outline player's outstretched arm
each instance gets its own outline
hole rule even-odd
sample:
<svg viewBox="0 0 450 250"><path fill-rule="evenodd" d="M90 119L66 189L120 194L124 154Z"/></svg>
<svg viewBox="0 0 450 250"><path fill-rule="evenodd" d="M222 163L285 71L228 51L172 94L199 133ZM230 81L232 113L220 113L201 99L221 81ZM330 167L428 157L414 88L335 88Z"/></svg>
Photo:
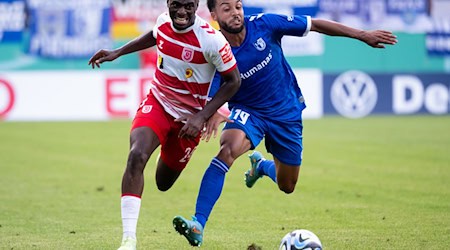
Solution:
<svg viewBox="0 0 450 250"><path fill-rule="evenodd" d="M108 50L102 49L95 53L90 59L88 63L93 68L97 67L100 68L100 64L106 61L112 61L123 55L124 55L145 49L152 47L156 44L156 40L153 36L152 31L149 32L138 37L130 41L126 44L114 50Z"/></svg>
<svg viewBox="0 0 450 250"><path fill-rule="evenodd" d="M361 30L346 26L337 22L321 19L312 19L311 31L313 31L332 36L339 36L352 38L360 40L365 43L372 47L377 48L385 48L384 44L388 44L393 45L397 43L397 38L392 32L383 30L377 30L369 31Z"/></svg>

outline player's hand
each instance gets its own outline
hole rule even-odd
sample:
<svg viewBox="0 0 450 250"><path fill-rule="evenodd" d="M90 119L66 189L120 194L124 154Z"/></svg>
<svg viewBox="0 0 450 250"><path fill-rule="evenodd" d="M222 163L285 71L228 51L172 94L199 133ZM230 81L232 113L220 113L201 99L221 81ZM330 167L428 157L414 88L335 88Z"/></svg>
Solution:
<svg viewBox="0 0 450 250"><path fill-rule="evenodd" d="M183 127L181 129L178 136L180 138L194 138L198 136L203 128L204 127L205 119L198 115L185 115L175 119L175 122L183 122L185 123Z"/></svg>
<svg viewBox="0 0 450 250"><path fill-rule="evenodd" d="M226 116L218 112L217 112L210 118L209 118L205 125L204 129L202 132L201 139L206 141L207 143L211 138L212 135L214 139L215 138L216 138L219 125L224 122L228 122L233 123L234 121L230 119Z"/></svg>
<svg viewBox="0 0 450 250"><path fill-rule="evenodd" d="M360 39L364 42L370 46L374 48L385 48L384 44L386 44L395 45L397 42L397 38L392 32L383 30L374 30L372 31L365 31L362 35Z"/></svg>
<svg viewBox="0 0 450 250"><path fill-rule="evenodd" d="M119 56L117 52L116 51L106 50L100 50L94 54L90 59L88 63L88 65L91 65L93 69L94 69L96 65L99 69L100 68L100 64L106 61L111 61L115 60Z"/></svg>

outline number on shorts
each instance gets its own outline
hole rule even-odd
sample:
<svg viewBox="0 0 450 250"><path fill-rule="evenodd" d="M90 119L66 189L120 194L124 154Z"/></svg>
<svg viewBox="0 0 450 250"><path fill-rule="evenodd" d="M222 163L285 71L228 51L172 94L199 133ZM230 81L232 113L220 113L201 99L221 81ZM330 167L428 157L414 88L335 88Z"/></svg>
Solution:
<svg viewBox="0 0 450 250"><path fill-rule="evenodd" d="M188 162L190 159L192 155L196 148L195 146L192 150L190 147L189 147L185 149L185 156L180 160L178 161L181 162Z"/></svg>
<svg viewBox="0 0 450 250"><path fill-rule="evenodd" d="M236 109L235 114L233 118L235 120L236 120L242 124L245 125L250 115L250 114L240 109Z"/></svg>

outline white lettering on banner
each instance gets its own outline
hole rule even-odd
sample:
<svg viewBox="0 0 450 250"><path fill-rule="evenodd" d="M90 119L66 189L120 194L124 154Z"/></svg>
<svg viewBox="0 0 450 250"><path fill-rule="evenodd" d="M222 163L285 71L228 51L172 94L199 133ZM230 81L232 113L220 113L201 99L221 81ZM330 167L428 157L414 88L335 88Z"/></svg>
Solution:
<svg viewBox="0 0 450 250"><path fill-rule="evenodd" d="M25 14L24 9L26 3L17 1L10 3L0 2L0 34L2 30L3 31L22 31L24 27L25 23Z"/></svg>
<svg viewBox="0 0 450 250"><path fill-rule="evenodd" d="M446 114L449 112L450 98L449 87L441 83L434 83L425 88L422 82L418 77L410 75L402 75L393 77L393 110L395 114L412 114L418 112L423 106L429 112L433 114Z"/></svg>
<svg viewBox="0 0 450 250"><path fill-rule="evenodd" d="M8 114L12 109L14 105L15 101L15 95L14 90L12 86L8 81L1 79L0 80L0 118Z"/></svg>
<svg viewBox="0 0 450 250"><path fill-rule="evenodd" d="M343 13L343 12L356 13L359 9L359 1L357 0L337 1L333 0L323 0L319 2L320 9L321 11L330 12L336 12Z"/></svg>
<svg viewBox="0 0 450 250"><path fill-rule="evenodd" d="M422 105L423 95L424 90L422 83L418 77L409 75L404 75L400 76L394 76L393 81L393 109L394 113L401 114L410 114L419 111ZM407 99L407 93L410 93L410 97Z"/></svg>
<svg viewBox="0 0 450 250"><path fill-rule="evenodd" d="M425 107L430 113L438 115L441 114L447 114L449 110L450 99L449 96L449 90L445 85L437 83L431 85L426 89L425 98Z"/></svg>
<svg viewBox="0 0 450 250"><path fill-rule="evenodd" d="M422 0L405 0L401 1L397 0L389 0L387 1L388 7L389 9L397 11L417 10L425 10L426 8L426 1Z"/></svg>
<svg viewBox="0 0 450 250"><path fill-rule="evenodd" d="M114 7L113 9L114 17L118 20L149 20L154 21L162 12L166 11L167 7L165 2L160 1L138 0L129 0L125 1L121 0L113 0L112 3Z"/></svg>
<svg viewBox="0 0 450 250"><path fill-rule="evenodd" d="M296 6L301 6L299 7L306 6L315 6L318 4L318 0L246 0L245 2L245 6L251 7L252 6L277 6L275 5L281 6L285 5Z"/></svg>
<svg viewBox="0 0 450 250"><path fill-rule="evenodd" d="M435 50L445 52L450 52L450 34L445 36L443 35L427 35L426 40L426 46L428 50Z"/></svg>
<svg viewBox="0 0 450 250"><path fill-rule="evenodd" d="M29 7L34 8L50 7L54 10L59 9L64 9L83 8L103 8L111 6L110 0L94 0L96 1L88 0L68 0L64 1L58 0L27 0L27 3Z"/></svg>
<svg viewBox="0 0 450 250"><path fill-rule="evenodd" d="M30 47L30 52L34 53L38 53L39 50L42 55L49 56L58 57L71 56L75 56L89 54L95 52L99 48L107 47L111 47L112 42L109 36L100 36L96 38L74 38L52 37L42 36L38 35L31 38Z"/></svg>

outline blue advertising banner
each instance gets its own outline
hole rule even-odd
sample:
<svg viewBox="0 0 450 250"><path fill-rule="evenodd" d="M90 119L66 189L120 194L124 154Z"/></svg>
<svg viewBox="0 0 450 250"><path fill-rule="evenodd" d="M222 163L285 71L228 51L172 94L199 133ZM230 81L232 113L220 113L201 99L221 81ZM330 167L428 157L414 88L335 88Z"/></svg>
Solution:
<svg viewBox="0 0 450 250"><path fill-rule="evenodd" d="M324 84L323 88L324 98L324 115L330 115L339 114L345 117L352 118L360 118L368 115L381 114L409 115L414 114L424 114L449 115L450 99L450 74L369 74L359 71L348 71L339 75L329 74L324 75Z"/></svg>
<svg viewBox="0 0 450 250"><path fill-rule="evenodd" d="M322 13L328 13L335 14L333 13L344 14L352 14L356 15L360 13L361 6L360 8L361 1L359 0L319 0L319 11Z"/></svg>
<svg viewBox="0 0 450 250"><path fill-rule="evenodd" d="M433 20L433 31L427 32L426 37L426 45L427 51L429 55L442 56L450 56L450 17L446 19L439 19Z"/></svg>
<svg viewBox="0 0 450 250"><path fill-rule="evenodd" d="M307 15L314 16L318 13L319 7L319 0L246 0L244 3L244 12L246 15L262 13L274 13L290 15Z"/></svg>
<svg viewBox="0 0 450 250"><path fill-rule="evenodd" d="M413 14L424 14L428 13L428 9L429 7L427 3L427 0L400 0L402 1L396 0L385 0L386 2L386 9L388 14L402 14L406 13Z"/></svg>
<svg viewBox="0 0 450 250"><path fill-rule="evenodd" d="M28 4L30 17L30 32L29 53L43 57L54 58L82 58L91 56L96 51L102 48L108 48L112 46L112 41L110 33L111 13L111 4L109 0L98 0L94 1L82 0L28 0Z"/></svg>
<svg viewBox="0 0 450 250"><path fill-rule="evenodd" d="M25 25L25 4L24 0L0 0L0 43L5 42L20 42L22 39L22 35Z"/></svg>
<svg viewBox="0 0 450 250"><path fill-rule="evenodd" d="M426 36L426 45L427 51L429 55L442 56L450 56L450 32L446 33L442 32L434 32L432 33L427 33Z"/></svg>

